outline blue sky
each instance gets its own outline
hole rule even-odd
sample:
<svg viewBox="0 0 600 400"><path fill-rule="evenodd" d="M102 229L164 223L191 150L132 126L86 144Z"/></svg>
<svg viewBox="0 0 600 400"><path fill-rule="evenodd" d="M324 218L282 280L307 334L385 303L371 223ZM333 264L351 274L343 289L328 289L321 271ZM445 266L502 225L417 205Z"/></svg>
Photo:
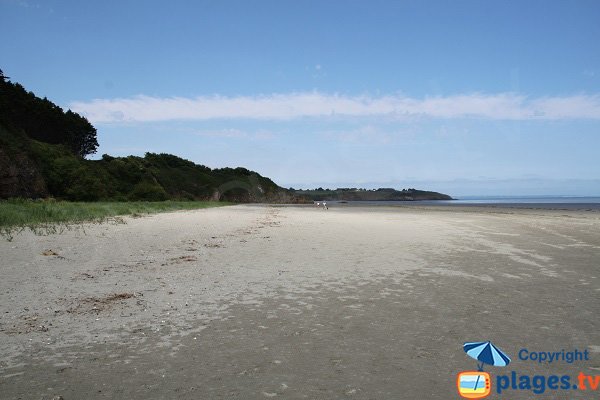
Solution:
<svg viewBox="0 0 600 400"><path fill-rule="evenodd" d="M99 154L142 155L147 151L172 153L210 167L241 166L253 169L287 187L414 187L443 191L452 195L522 195L549 194L600 195L600 23L600 1L126 1L0 0L0 66L11 79L65 107L86 115L99 131Z"/></svg>

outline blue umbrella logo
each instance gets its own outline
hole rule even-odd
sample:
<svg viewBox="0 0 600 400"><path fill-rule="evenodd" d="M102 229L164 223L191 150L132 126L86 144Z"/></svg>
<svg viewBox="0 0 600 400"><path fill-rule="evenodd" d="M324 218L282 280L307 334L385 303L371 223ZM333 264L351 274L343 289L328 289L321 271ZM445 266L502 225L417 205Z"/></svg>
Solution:
<svg viewBox="0 0 600 400"><path fill-rule="evenodd" d="M468 355L478 361L478 371L483 371L484 364L488 364L494 366L507 366L511 360L505 353L494 345L489 340L484 342L470 342L464 343L463 348ZM478 387L479 380L481 375L478 375L475 383L474 388Z"/></svg>
<svg viewBox="0 0 600 400"><path fill-rule="evenodd" d="M468 355L478 361L478 370L483 372L483 365L488 364L494 366L507 366L511 360L505 353L494 345L489 340L484 342L470 342L464 343L463 348Z"/></svg>

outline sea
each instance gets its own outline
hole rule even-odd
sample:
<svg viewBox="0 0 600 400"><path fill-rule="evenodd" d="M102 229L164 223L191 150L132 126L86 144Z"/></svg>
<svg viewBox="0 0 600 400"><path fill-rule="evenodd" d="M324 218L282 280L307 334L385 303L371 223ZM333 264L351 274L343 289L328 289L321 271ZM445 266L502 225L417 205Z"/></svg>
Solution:
<svg viewBox="0 0 600 400"><path fill-rule="evenodd" d="M600 211L600 197L580 196L579 197L573 196L466 196L462 197L458 197L454 200L427 200L407 202L408 201L350 201L346 202L332 201L327 203L333 206L359 206L363 205L376 206L411 205L461 206L484 206L506 208L550 209L565 210L579 210Z"/></svg>

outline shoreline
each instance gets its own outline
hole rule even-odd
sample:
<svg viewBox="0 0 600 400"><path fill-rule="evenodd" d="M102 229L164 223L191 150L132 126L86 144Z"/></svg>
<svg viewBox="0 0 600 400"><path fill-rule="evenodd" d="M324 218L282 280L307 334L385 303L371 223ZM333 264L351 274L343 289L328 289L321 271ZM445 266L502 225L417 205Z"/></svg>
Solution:
<svg viewBox="0 0 600 400"><path fill-rule="evenodd" d="M511 202L505 201L467 200L453 199L455 200L425 200L403 201L388 201L384 200L378 201L348 201L344 202L336 201L328 201L328 204L335 206L349 207L364 206L404 206L409 205L428 207L426 206L437 207L477 207L486 208L490 207L501 208L532 209L565 210L600 211L600 202ZM594 199L599 199L595 196Z"/></svg>
<svg viewBox="0 0 600 400"><path fill-rule="evenodd" d="M536 207L536 205L528 205L524 204L512 205L480 204L418 204L406 201L406 204L371 204L341 204L326 202L330 210L356 209L373 210L378 209L382 211L403 210L409 209L427 211L454 212L474 212L506 214L523 213L527 214L531 212L552 214L561 213L561 215L579 214L593 216L600 212L600 203L597 208L566 208L544 207ZM315 208L315 204L265 204L265 206L298 208Z"/></svg>

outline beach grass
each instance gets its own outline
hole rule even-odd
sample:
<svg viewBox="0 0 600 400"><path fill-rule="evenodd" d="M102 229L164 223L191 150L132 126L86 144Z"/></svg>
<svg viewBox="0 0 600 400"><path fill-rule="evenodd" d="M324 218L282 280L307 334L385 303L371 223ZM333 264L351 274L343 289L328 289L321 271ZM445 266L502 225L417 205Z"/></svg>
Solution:
<svg viewBox="0 0 600 400"><path fill-rule="evenodd" d="M0 201L0 236L12 241L15 233L28 229L37 234L47 234L60 232L85 222L99 223L108 222L123 223L123 216L140 216L146 214L183 210L191 210L229 205L234 204L229 202L199 201L126 202L75 202L44 200L40 201L34 200L13 199Z"/></svg>

